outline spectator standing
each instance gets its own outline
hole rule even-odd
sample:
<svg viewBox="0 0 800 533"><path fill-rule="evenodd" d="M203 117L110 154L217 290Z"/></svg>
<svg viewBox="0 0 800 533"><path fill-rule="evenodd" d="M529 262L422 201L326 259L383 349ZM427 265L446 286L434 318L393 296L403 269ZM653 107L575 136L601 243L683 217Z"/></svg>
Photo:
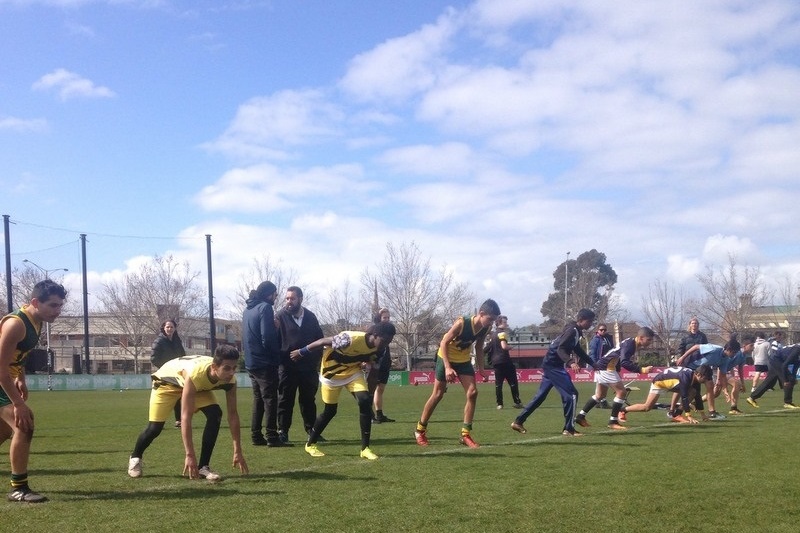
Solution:
<svg viewBox="0 0 800 533"><path fill-rule="evenodd" d="M151 363L156 369L162 366L168 361L186 355L186 353L181 339L177 332L177 323L175 319L168 319L163 321L160 327L160 333L151 346L152 351L150 359ZM175 423L175 427L181 428L181 404L179 399L174 408Z"/></svg>
<svg viewBox="0 0 800 533"><path fill-rule="evenodd" d="M377 424L391 422L395 422L395 420L386 416L383 411L383 397L389 378L391 370L391 355L389 345L386 345L378 355L378 360L372 367L368 375L367 380L369 391L373 399L373 403L374 413L372 423ZM386 308L381 308L373 319L374 323L390 321L390 311Z"/></svg>
<svg viewBox="0 0 800 533"><path fill-rule="evenodd" d="M252 382L253 404L251 423L252 443L257 446L264 445L275 447L288 445L278 438L277 423L278 381L278 370L280 362L280 348L273 307L277 294L277 287L271 281L263 281L255 290L250 292L243 315L242 340L245 356L245 366ZM262 425L266 417L266 440L262 432Z"/></svg>
<svg viewBox="0 0 800 533"><path fill-rule="evenodd" d="M502 385L504 381L508 382L515 408L522 408L518 383L517 370L512 361L508 341L508 318L504 315L500 315L497 319L495 323L496 328L488 342L490 361L494 370L495 380L495 389L497 409L502 409L504 405Z"/></svg>

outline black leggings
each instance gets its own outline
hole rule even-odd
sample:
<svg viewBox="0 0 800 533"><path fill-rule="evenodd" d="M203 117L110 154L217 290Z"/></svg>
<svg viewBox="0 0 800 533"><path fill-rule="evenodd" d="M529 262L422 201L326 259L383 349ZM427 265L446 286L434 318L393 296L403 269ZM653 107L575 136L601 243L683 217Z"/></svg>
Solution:
<svg viewBox="0 0 800 533"><path fill-rule="evenodd" d="M359 418L361 433L361 450L369 447L372 421L372 404L371 397L367 391L361 391L352 394L358 402L359 412ZM324 403L324 407L323 411L317 418L309 435L308 444L315 444L322 433L329 423L336 415L338 408L338 404L332 404Z"/></svg>
<svg viewBox="0 0 800 533"><path fill-rule="evenodd" d="M198 467L209 466L211 456L217 440L222 418L222 411L219 405L214 404L199 409L206 417L206 422L202 438L201 452L198 462ZM141 458L144 452L149 446L160 434L165 424L164 422L156 422L150 421L145 429L139 436L131 457L137 458Z"/></svg>

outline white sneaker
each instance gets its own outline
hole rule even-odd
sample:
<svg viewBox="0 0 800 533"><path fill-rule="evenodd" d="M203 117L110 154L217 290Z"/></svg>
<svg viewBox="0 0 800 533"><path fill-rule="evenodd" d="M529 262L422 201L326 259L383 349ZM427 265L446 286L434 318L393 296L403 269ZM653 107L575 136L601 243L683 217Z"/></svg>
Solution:
<svg viewBox="0 0 800 533"><path fill-rule="evenodd" d="M200 468L198 473L200 477L205 479L210 482L215 482L221 480L221 476L217 473L211 470L209 466L205 466Z"/></svg>
<svg viewBox="0 0 800 533"><path fill-rule="evenodd" d="M137 478L142 477L143 473L142 469L143 465L140 458L129 457L128 475L133 478Z"/></svg>

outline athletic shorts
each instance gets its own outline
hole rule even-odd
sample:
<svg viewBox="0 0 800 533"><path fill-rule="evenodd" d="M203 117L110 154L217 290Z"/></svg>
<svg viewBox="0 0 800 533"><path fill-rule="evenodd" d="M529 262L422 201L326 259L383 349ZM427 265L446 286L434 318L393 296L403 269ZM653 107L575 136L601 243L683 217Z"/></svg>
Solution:
<svg viewBox="0 0 800 533"><path fill-rule="evenodd" d="M759 364L755 364L757 365L754 365L754 370L757 372L768 372L769 370L769 366L765 364L763 365Z"/></svg>
<svg viewBox="0 0 800 533"><path fill-rule="evenodd" d="M652 394L660 395L660 394L665 392L669 392L669 390L668 389L664 389L654 384L652 384L650 388L649 393Z"/></svg>
<svg viewBox="0 0 800 533"><path fill-rule="evenodd" d="M379 359L371 371L376 373L377 383L382 384L387 384L389 379L391 368L391 357L384 357Z"/></svg>
<svg viewBox="0 0 800 533"><path fill-rule="evenodd" d="M350 393L365 392L369 391L363 372L358 372L343 380L339 380L334 383L320 376L320 382L321 386L320 388L322 401L327 404L338 404L339 395L343 388L347 389Z"/></svg>
<svg viewBox="0 0 800 533"><path fill-rule="evenodd" d="M183 389L181 388L169 385L162 385L151 390L149 409L149 422L166 422L167 418L171 417L174 411L174 407L182 395ZM217 404L213 391L203 391L195 393L195 413L201 409L208 406Z"/></svg>
<svg viewBox="0 0 800 533"><path fill-rule="evenodd" d="M475 370L471 362L465 362L463 363L451 363L451 367L455 370L458 376L466 375L475 377ZM443 359L437 356L435 370L436 380L446 382L445 369Z"/></svg>
<svg viewBox="0 0 800 533"><path fill-rule="evenodd" d="M596 383L600 384L609 385L623 381L617 371L601 370L596 370L595 372L594 379Z"/></svg>
<svg viewBox="0 0 800 533"><path fill-rule="evenodd" d="M0 387L0 407L3 407L12 403L2 387Z"/></svg>

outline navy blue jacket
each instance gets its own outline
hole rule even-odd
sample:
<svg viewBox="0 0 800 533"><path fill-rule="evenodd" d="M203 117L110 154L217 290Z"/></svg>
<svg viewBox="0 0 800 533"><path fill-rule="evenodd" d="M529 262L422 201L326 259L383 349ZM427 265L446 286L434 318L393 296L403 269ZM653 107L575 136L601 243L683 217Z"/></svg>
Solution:
<svg viewBox="0 0 800 533"><path fill-rule="evenodd" d="M245 358L245 369L250 370L257 370L273 365L277 366L280 362L280 348L278 332L275 324L273 306L266 301L253 299L248 299L246 308L243 314L242 337L242 342Z"/></svg>
<svg viewBox="0 0 800 533"><path fill-rule="evenodd" d="M543 365L559 367L563 368L565 364L569 362L574 352L580 359L590 367L594 368L594 363L591 359L584 351L579 343L582 331L578 326L576 322L572 321L566 325L559 336L550 343L548 350L543 360Z"/></svg>

